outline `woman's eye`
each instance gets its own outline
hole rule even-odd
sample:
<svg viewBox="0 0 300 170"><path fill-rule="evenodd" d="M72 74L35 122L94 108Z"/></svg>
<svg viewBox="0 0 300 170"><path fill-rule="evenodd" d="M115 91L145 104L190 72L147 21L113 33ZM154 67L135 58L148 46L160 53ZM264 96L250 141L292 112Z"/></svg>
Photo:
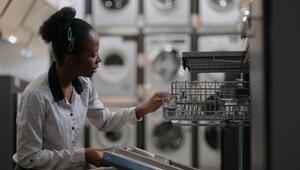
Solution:
<svg viewBox="0 0 300 170"><path fill-rule="evenodd" d="M98 55L98 53L94 53L90 55L92 58L99 56Z"/></svg>
<svg viewBox="0 0 300 170"><path fill-rule="evenodd" d="M92 56L93 58L98 56L98 49L96 52L92 54Z"/></svg>

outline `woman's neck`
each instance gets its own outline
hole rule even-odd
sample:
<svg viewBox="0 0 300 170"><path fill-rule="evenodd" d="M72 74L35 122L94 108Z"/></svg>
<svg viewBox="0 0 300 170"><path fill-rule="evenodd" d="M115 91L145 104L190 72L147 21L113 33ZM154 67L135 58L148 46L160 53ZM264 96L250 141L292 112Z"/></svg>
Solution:
<svg viewBox="0 0 300 170"><path fill-rule="evenodd" d="M61 88L64 89L69 87L72 86L72 81L77 77L74 73L72 69L65 67L62 65L60 65L56 64L56 73L58 77Z"/></svg>

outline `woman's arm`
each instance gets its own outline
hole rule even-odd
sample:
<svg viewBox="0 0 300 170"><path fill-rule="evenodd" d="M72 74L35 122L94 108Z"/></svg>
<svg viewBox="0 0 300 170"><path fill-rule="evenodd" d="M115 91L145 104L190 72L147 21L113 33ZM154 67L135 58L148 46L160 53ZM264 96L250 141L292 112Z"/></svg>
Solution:
<svg viewBox="0 0 300 170"><path fill-rule="evenodd" d="M119 111L115 112L111 112L108 108L104 107L97 94L94 85L91 84L89 103L88 109L87 116L90 120L99 130L104 131L108 131L116 129L118 129L129 123L130 124L134 124L137 120L141 118L147 114L156 111L163 103L163 101L169 101L169 93L165 92L160 92L156 93L144 104L140 106L129 108L120 109Z"/></svg>
<svg viewBox="0 0 300 170"><path fill-rule="evenodd" d="M140 106L137 106L135 109L137 119L139 119L143 117L147 114L155 111L160 108L163 103L163 102L167 102L170 101L170 94L167 92L157 92L144 104Z"/></svg>

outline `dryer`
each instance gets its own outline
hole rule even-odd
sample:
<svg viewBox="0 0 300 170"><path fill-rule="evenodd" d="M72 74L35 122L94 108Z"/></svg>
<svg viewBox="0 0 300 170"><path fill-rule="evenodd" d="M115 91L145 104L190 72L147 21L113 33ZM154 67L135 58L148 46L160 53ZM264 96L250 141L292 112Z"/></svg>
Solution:
<svg viewBox="0 0 300 170"><path fill-rule="evenodd" d="M137 66L137 45L136 41L124 39L124 37L118 36L104 36L100 38L100 48L99 52L102 62L98 70L94 76L92 80L94 81L99 96L129 96L133 97L137 96L137 72L136 74Z"/></svg>
<svg viewBox="0 0 300 170"><path fill-rule="evenodd" d="M117 130L105 132L98 131L96 127L89 123L90 131L90 147L98 147L102 148L115 146L118 147L136 146L136 125L128 125ZM108 108L112 111L116 111L122 108L114 107L110 107Z"/></svg>
<svg viewBox="0 0 300 170"><path fill-rule="evenodd" d="M220 30L229 29L235 29L240 19L239 0L200 0L199 3L199 10L201 19L200 20L201 22L200 29L222 29Z"/></svg>
<svg viewBox="0 0 300 170"><path fill-rule="evenodd" d="M192 140L191 142L192 137L191 128L188 126L178 126L174 125L169 121L164 121L160 112L156 112L146 116L146 121L145 132L146 130L145 138L146 136L145 143L146 141L145 149L150 152L154 154L160 155L169 159L173 161L181 163L185 165L191 165L192 157L192 146L191 148Z"/></svg>
<svg viewBox="0 0 300 170"><path fill-rule="evenodd" d="M139 1L137 0L93 0L92 2L93 20L96 27L97 28L106 28L119 26L124 27L135 27L138 17L138 13Z"/></svg>
<svg viewBox="0 0 300 170"><path fill-rule="evenodd" d="M175 26L188 27L190 22L190 0L148 0L144 1L144 11L145 23L147 27L163 27L168 26L170 27Z"/></svg>
<svg viewBox="0 0 300 170"><path fill-rule="evenodd" d="M147 58L146 73L145 78L149 91L150 96L155 92L160 91L170 91L171 86L171 82L176 80L180 81L189 80L189 72L183 69L181 62L182 54L183 51L190 51L190 39L189 35L183 34L160 34L156 35L149 35L145 37L145 51Z"/></svg>

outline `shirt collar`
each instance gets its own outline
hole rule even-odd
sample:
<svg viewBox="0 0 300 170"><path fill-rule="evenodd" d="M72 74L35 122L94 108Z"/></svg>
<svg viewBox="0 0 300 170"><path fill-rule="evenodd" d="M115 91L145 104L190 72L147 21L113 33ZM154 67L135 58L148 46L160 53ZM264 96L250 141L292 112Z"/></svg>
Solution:
<svg viewBox="0 0 300 170"><path fill-rule="evenodd" d="M50 68L49 67L48 76L48 80L49 86L55 102L59 101L65 98L65 97L60 87L59 80L56 73L56 62L53 62ZM78 77L72 81L73 88L74 87L76 92L80 95L83 90L82 85Z"/></svg>

